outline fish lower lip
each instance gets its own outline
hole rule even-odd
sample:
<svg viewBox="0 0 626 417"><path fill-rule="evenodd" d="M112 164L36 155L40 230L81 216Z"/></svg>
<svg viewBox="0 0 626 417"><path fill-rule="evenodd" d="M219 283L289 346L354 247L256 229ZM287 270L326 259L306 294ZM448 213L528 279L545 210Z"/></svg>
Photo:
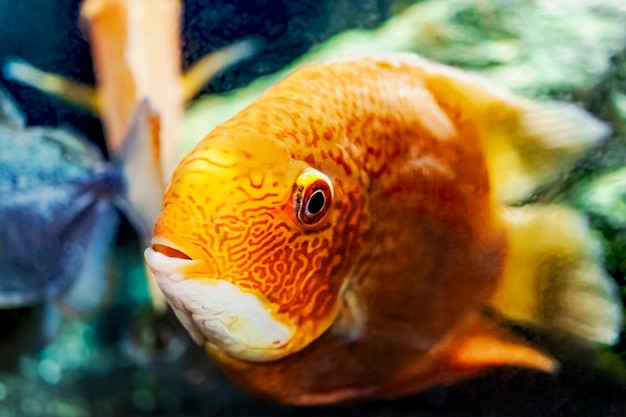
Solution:
<svg viewBox="0 0 626 417"><path fill-rule="evenodd" d="M184 276L184 270L196 264L198 262L188 258L174 257L169 256L161 252L154 250L151 246L144 251L144 257L147 265L152 272L159 278L181 280Z"/></svg>
<svg viewBox="0 0 626 417"><path fill-rule="evenodd" d="M197 276L217 278L220 276L215 260L206 253L199 253L190 246L184 248L172 242L168 238L158 235L152 238L151 246L146 249L144 253L146 262L149 268L157 275L167 276L171 278L175 276L179 278L190 275Z"/></svg>
<svg viewBox="0 0 626 417"><path fill-rule="evenodd" d="M160 236L153 238L151 247L147 248L144 253L145 260L148 266L157 276L168 277L172 278L176 277L180 279L182 276L182 271L197 264L198 260L193 259L184 252L179 249L167 239Z"/></svg>

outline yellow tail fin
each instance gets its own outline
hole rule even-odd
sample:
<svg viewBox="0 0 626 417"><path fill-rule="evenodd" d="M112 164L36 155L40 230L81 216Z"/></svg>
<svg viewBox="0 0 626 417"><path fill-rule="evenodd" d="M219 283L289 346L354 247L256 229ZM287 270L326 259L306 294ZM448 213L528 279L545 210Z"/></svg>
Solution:
<svg viewBox="0 0 626 417"><path fill-rule="evenodd" d="M509 254L501 284L492 298L491 305L507 318L516 321L555 330L592 344L614 344L617 340L623 323L622 308L618 297L616 285L599 264L599 253L584 219L576 212L563 206L549 205L533 205L516 208L506 208L505 215L510 231Z"/></svg>

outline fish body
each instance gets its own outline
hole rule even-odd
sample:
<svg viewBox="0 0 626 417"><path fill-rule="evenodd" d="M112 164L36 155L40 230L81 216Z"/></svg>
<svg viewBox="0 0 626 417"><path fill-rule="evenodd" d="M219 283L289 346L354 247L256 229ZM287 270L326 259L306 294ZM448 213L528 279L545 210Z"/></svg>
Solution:
<svg viewBox="0 0 626 417"><path fill-rule="evenodd" d="M555 360L512 332L500 318L508 315L499 301L508 297L510 263L522 259L510 253L515 226L508 213L506 203L520 200L570 166L580 153L606 135L606 127L571 105L540 105L513 95L478 77L406 53L332 61L309 66L292 74L230 120L211 131L177 167L167 189L146 260L171 306L197 342L202 343L232 378L251 391L286 403L317 404L374 396L392 397L455 381L489 366L510 364L551 371L558 367ZM607 277L594 270L588 294L594 306L606 306L602 336L588 336L593 343L613 343L622 315ZM530 278L513 280L530 301L539 298L533 267L528 266ZM520 305L514 317L541 326L543 317L527 304ZM527 232L515 249L525 253L527 239L540 229L524 223ZM573 334L580 324L571 320L557 330Z"/></svg>
<svg viewBox="0 0 626 417"><path fill-rule="evenodd" d="M16 115L21 115L9 97L2 93L1 100L5 117L0 128L0 218L2 224L0 243L3 249L0 255L0 308L10 308L61 299L68 295L82 276L96 277L95 282L106 283L106 258L115 238L119 216L114 203L125 195L125 180L120 168L104 160L99 150L92 144L69 131L45 127L26 127ZM103 297L102 285L91 285L79 305L88 305L87 299L98 300Z"/></svg>

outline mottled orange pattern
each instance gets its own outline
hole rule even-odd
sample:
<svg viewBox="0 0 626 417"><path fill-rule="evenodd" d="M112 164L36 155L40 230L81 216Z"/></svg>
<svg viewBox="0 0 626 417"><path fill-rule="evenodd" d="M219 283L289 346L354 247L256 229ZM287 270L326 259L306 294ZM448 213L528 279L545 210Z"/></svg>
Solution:
<svg viewBox="0 0 626 417"><path fill-rule="evenodd" d="M328 402L371 395L392 396L451 381L482 367L460 363L458 358L475 357L475 352L453 355L473 334L483 334L480 345L498 338L509 342L495 343L493 363L516 363L549 369L551 360L528 347L483 316L485 301L492 294L501 273L507 249L505 232L491 188L484 143L489 140L489 125L514 126L519 112L514 105L464 95L457 85L416 60L393 56L329 62L303 68L277 85L249 107L210 133L183 161L174 173L154 235L167 238L174 249L193 259L206 260L216 268L203 272L264 296L277 310L277 316L297 324L302 341L287 357L271 362L248 363L209 347L209 351L235 380L252 391L283 401L302 404ZM319 223L307 228L289 215L299 176L309 168L326 175L332 188L332 204ZM502 359L518 344L521 359ZM476 120L477 108L490 117Z"/></svg>

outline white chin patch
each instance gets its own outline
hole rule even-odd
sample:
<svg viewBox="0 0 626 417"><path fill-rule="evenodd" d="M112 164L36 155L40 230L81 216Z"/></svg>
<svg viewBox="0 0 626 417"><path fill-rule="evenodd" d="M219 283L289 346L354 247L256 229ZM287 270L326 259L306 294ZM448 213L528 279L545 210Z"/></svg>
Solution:
<svg viewBox="0 0 626 417"><path fill-rule="evenodd" d="M197 261L168 257L148 247L145 252L145 258L167 300L174 310L177 316L197 343L202 344L209 342L237 358L250 361L268 361L278 359L287 353L281 349L291 338L295 330L274 319L271 313L256 295L244 292L235 285L225 281L209 277L205 279L193 278L186 279L178 270Z"/></svg>

